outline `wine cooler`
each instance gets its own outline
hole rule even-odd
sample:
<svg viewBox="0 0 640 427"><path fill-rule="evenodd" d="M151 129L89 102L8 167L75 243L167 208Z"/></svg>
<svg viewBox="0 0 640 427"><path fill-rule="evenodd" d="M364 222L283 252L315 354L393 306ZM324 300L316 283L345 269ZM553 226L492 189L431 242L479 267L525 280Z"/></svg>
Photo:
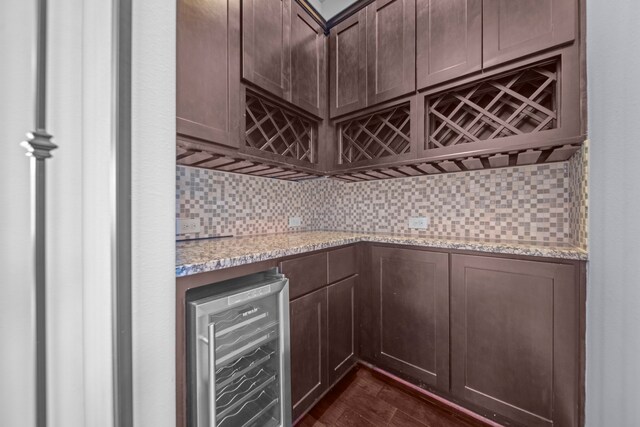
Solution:
<svg viewBox="0 0 640 427"><path fill-rule="evenodd" d="M287 427L291 426L290 389L288 279L274 269L196 289L187 295L187 314L188 334L187 345L188 393L188 426L193 427Z"/></svg>

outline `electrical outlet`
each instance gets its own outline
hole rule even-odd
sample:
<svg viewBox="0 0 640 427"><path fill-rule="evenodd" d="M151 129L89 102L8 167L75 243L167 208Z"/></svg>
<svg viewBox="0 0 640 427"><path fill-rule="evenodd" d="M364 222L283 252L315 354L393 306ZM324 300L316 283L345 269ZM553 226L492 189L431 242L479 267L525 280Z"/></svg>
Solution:
<svg viewBox="0 0 640 427"><path fill-rule="evenodd" d="M410 217L409 220L409 228L412 229L427 229L429 225L429 218L427 217Z"/></svg>
<svg viewBox="0 0 640 427"><path fill-rule="evenodd" d="M297 227L301 226L302 222L300 217L289 217L289 227Z"/></svg>
<svg viewBox="0 0 640 427"><path fill-rule="evenodd" d="M195 234L201 232L201 226L199 218L192 219L186 218L177 219L176 227L177 231L176 234L180 235L189 234Z"/></svg>

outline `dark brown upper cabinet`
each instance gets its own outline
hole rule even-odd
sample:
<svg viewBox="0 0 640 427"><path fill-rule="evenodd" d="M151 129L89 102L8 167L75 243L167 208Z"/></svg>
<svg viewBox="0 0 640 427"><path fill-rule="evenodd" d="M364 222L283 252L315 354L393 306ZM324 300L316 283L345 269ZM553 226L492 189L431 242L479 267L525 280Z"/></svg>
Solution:
<svg viewBox="0 0 640 427"><path fill-rule="evenodd" d="M415 16L416 0L378 0L366 7L367 49L367 105L374 105L406 94L415 90Z"/></svg>
<svg viewBox="0 0 640 427"><path fill-rule="evenodd" d="M453 394L466 401L503 415L523 425L536 426L577 426L579 405L578 382L580 376L579 285L575 265L453 254L452 258L451 303L451 385Z"/></svg>
<svg viewBox="0 0 640 427"><path fill-rule="evenodd" d="M367 103L366 78L366 9L362 9L332 28L330 32L330 110L330 117L342 115L366 107Z"/></svg>
<svg viewBox="0 0 640 427"><path fill-rule="evenodd" d="M245 80L285 101L290 102L317 117L324 117L327 87L326 52L326 38L323 30L299 4L290 0L243 0L242 55L242 76Z"/></svg>
<svg viewBox="0 0 640 427"><path fill-rule="evenodd" d="M319 117L324 116L327 91L326 38L322 29L297 2L292 2L291 31L292 61L292 103Z"/></svg>
<svg viewBox="0 0 640 427"><path fill-rule="evenodd" d="M577 39L581 11L577 0L374 0L330 28L329 38L320 24L295 0L178 0L177 67L177 164L296 180L318 175L330 175L354 181L564 161L574 154L586 138L583 51Z"/></svg>
<svg viewBox="0 0 640 427"><path fill-rule="evenodd" d="M324 393L327 387L327 339L326 335L327 327L327 288L323 288L314 292L294 300L290 304L290 334L291 356L291 395L293 419L297 419L301 415Z"/></svg>
<svg viewBox="0 0 640 427"><path fill-rule="evenodd" d="M350 277L327 287L328 301L327 307L328 319L327 341L328 363L328 384L332 384L345 374L355 363L357 345L356 340L356 277Z"/></svg>
<svg viewBox="0 0 640 427"><path fill-rule="evenodd" d="M449 383L449 291L448 254L390 247L372 247L373 285L372 295L374 318L373 322L375 346L374 356L378 365L400 372L424 383L444 391L448 391Z"/></svg>
<svg viewBox="0 0 640 427"><path fill-rule="evenodd" d="M331 29L330 36L330 117L336 117L404 95L415 90L415 0L377 0Z"/></svg>
<svg viewBox="0 0 640 427"><path fill-rule="evenodd" d="M532 54L537 53L549 48L574 40L576 32L577 0L483 0L483 67L489 67Z"/></svg>
<svg viewBox="0 0 640 427"><path fill-rule="evenodd" d="M417 46L417 87L421 89L474 72L482 70L482 0L417 0L416 40Z"/></svg>
<svg viewBox="0 0 640 427"><path fill-rule="evenodd" d="M246 80L271 93L282 99L291 100L291 46L290 42L291 16L291 0L242 0L242 77Z"/></svg>
<svg viewBox="0 0 640 427"><path fill-rule="evenodd" d="M239 128L240 104L239 100L240 70L240 5L239 0L215 1L217 2L180 0L177 4L177 134L212 143L233 147L239 147Z"/></svg>

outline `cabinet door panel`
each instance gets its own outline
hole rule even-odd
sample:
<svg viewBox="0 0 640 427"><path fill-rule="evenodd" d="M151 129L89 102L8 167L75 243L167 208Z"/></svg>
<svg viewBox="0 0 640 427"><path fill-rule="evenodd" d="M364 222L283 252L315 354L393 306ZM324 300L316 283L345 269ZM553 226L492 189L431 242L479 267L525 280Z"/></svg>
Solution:
<svg viewBox="0 0 640 427"><path fill-rule="evenodd" d="M177 4L177 133L214 143L235 147L239 146L239 114L240 40L239 29L240 21L239 0L230 0L215 2L200 0L180 0Z"/></svg>
<svg viewBox="0 0 640 427"><path fill-rule="evenodd" d="M548 48L574 40L576 30L577 4L576 0L483 0L483 67L488 67L541 51Z"/></svg>
<svg viewBox="0 0 640 427"><path fill-rule="evenodd" d="M325 37L322 29L308 14L301 6L294 2L292 6L291 31L292 61L292 102L298 106L317 116L322 116L326 95L326 77Z"/></svg>
<svg viewBox="0 0 640 427"><path fill-rule="evenodd" d="M372 252L373 260L373 299L376 305L376 358L380 364L407 374L420 381L444 390L448 390L449 362L449 329L448 255L444 253L382 247L374 247Z"/></svg>
<svg viewBox="0 0 640 427"><path fill-rule="evenodd" d="M290 302L290 334L291 356L291 380L292 408L293 419L297 419L304 412L323 394L327 387L326 350L326 329L327 288L324 288Z"/></svg>
<svg viewBox="0 0 640 427"><path fill-rule="evenodd" d="M472 72L480 70L482 65L482 0L422 0L417 2L417 79L418 89L422 89L441 82L459 77Z"/></svg>
<svg viewBox="0 0 640 427"><path fill-rule="evenodd" d="M544 426L560 425L571 426L577 425L577 374L579 367L578 340L578 288L575 277L575 268L570 265L475 256L453 255L452 263L451 325L452 355L452 391L459 397L527 425Z"/></svg>
<svg viewBox="0 0 640 427"><path fill-rule="evenodd" d="M369 106L409 93L415 89L415 0L378 0L366 7L367 21L367 104Z"/></svg>
<svg viewBox="0 0 640 427"><path fill-rule="evenodd" d="M291 62L290 30L291 18L291 0L242 0L242 8L242 74L243 78L285 100L291 101L291 86L290 82Z"/></svg>
<svg viewBox="0 0 640 427"><path fill-rule="evenodd" d="M366 107L366 10L363 9L331 29L330 38L330 65L331 69L330 78L330 116L334 117Z"/></svg>
<svg viewBox="0 0 640 427"><path fill-rule="evenodd" d="M328 352L328 373L329 377L328 384L332 384L346 372L355 362L356 336L356 313L355 276L337 283L328 287L328 330L327 334Z"/></svg>

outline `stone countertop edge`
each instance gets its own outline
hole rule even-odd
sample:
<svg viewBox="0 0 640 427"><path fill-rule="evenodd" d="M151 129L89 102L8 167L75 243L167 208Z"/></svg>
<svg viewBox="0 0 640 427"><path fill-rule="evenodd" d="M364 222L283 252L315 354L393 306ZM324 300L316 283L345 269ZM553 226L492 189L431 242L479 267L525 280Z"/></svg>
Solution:
<svg viewBox="0 0 640 427"><path fill-rule="evenodd" d="M310 242L300 245L276 248L233 256L209 259L204 261L199 260L191 263L186 262L176 265L176 277L181 277L239 266L257 262L280 258L324 249L362 242L378 243L401 244L419 247L427 247L442 249L465 250L498 254L505 254L542 257L584 261L588 260L588 254L585 250L575 247L552 247L537 246L533 243L466 242L452 240L402 236L353 235L326 240L318 238L319 242ZM280 233L273 238L283 237ZM259 236L264 239L268 236Z"/></svg>

